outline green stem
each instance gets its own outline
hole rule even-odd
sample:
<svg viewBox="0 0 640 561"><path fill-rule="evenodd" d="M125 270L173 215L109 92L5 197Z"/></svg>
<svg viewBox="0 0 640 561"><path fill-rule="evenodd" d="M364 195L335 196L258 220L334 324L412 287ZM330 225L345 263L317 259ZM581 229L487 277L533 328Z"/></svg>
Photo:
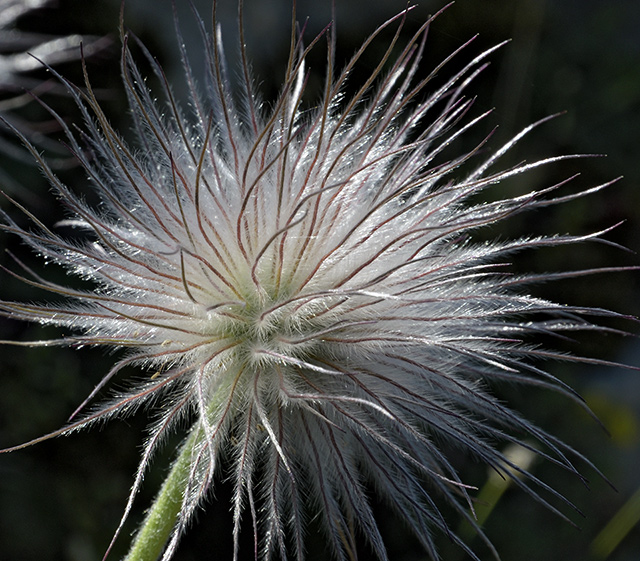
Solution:
<svg viewBox="0 0 640 561"><path fill-rule="evenodd" d="M180 514L182 508L185 489L189 479L189 475L192 465L192 456L194 448L202 437L202 430L195 430L184 444L177 459L173 465L170 472L136 536L129 552L124 561L156 561L161 555Z"/></svg>
<svg viewBox="0 0 640 561"><path fill-rule="evenodd" d="M638 489L616 514L596 537L592 543L591 548L592 558L600 560L608 559L608 558L627 535L640 521L640 489Z"/></svg>

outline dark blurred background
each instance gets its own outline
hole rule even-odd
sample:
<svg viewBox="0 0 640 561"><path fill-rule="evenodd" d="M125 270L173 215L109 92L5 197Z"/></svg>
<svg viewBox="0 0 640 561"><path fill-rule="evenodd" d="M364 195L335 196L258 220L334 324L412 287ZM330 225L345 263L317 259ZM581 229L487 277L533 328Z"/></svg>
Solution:
<svg viewBox="0 0 640 561"><path fill-rule="evenodd" d="M482 234L491 237L561 233L585 234L622 222L607 238L630 248L631 253L595 243L526 253L514 257L513 270L544 272L606 266L637 266L640 247L640 3L635 0L459 0L438 17L430 29L422 76L473 35L480 35L433 83L447 76L484 49L511 37L511 42L490 57L491 64L467 91L477 97L471 116L496 108L461 149L467 149L498 125L489 145L495 149L529 123L551 114L567 112L535 130L509 154L502 166L565 153L608 155L553 164L500 186L486 195L497 197L551 185L578 172L582 175L562 190L566 194L623 176L614 186L587 198L520 216ZM624 368L570 364L542 365L578 389L605 426L606 432L577 405L558 395L517 387L495 388L505 401L588 456L615 486L615 491L587 465L581 466L590 488L547 463L534 464L533 473L563 492L585 514L584 518L564 506L558 505L581 530L574 528L519 491L508 489L483 526L505 561L640 560L640 531L637 523L610 553L603 528L621 531L640 516L640 495L628 503L640 486L640 375ZM137 464L148 416L144 414L0 457L0 561L90 561L101 559L121 516ZM0 447L10 446L59 428L115 360L102 350L0 347ZM61 0L20 17L10 28L0 28L0 39L9 38L12 30L62 36L111 37L87 57L88 73L108 115L125 137L130 131L119 76L118 0ZM245 0L247 48L266 103L274 99L284 72L290 36L291 8L289 0ZM638 271L562 281L534 287L537 295L572 304L613 309L621 314L640 315ZM179 97L183 94L170 0L126 0L125 23L166 67ZM230 489L223 483L183 540L175 561L231 559ZM14 151L13 135L1 130L2 188L50 224L63 217L39 172ZM337 0L338 60L342 65L378 25L406 7L404 0L353 1ZM3 116L30 120L31 139L56 162L56 172L79 192L91 197L84 175L55 141L62 135L38 103L0 103ZM564 351L640 366L640 344L637 338L612 335L579 336L575 342L539 341ZM158 457L110 559L124 556L130 536L160 485L178 438ZM426 561L426 556L404 526L379 505L381 523L392 561ZM309 18L306 35L310 39L332 19L329 0L298 0L298 20ZM52 86L40 95L70 122L79 120L78 112L42 70L25 74ZM236 60L235 0L220 0L221 27L228 57ZM177 0L180 20L195 69L202 63L193 16L186 1ZM56 333L0 318L0 339L31 340ZM36 301L47 297L0 271L2 298ZM444 3L424 0L409 15L405 33L409 36ZM366 53L352 83L375 67L393 32L388 32ZM482 487L487 479L486 467L457 457L464 480ZM309 89L322 82L326 55L323 41L308 59L314 73ZM0 233L0 249L9 248L30 266L39 267L38 261L16 241ZM445 535L436 537L445 561L466 559ZM309 560L326 560L325 543L310 530ZM59 63L55 68L79 84L83 80L78 60ZM252 559L251 532L248 527L240 560ZM611 327L638 333L634 321L608 321ZM483 560L491 557L486 547L471 535L468 539ZM195 1L205 21L210 20L210 0ZM2 101L13 100L24 91L17 87L2 94ZM609 523L625 504L632 506L621 522ZM3 252L0 263L15 270L17 265ZM19 221L19 212L2 200L0 205ZM48 279L63 273L48 267ZM15 42L7 54L22 50ZM449 518L454 530L459 521Z"/></svg>

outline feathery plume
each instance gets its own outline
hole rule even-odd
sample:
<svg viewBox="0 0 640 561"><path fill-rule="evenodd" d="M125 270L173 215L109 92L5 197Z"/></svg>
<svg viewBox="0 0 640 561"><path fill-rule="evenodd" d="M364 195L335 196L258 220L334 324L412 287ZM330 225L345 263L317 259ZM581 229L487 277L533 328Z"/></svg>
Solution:
<svg viewBox="0 0 640 561"><path fill-rule="evenodd" d="M10 140L5 137L8 131L3 121L8 121L15 127L20 129L30 142L44 149L60 152L60 145L45 137L46 124L35 121L27 121L15 111L32 102L35 95L42 95L46 93L66 94L66 89L53 80L44 80L40 77L33 76L34 72L43 71L43 63L49 66L55 66L80 59L81 55L80 45L83 44L83 56L88 57L103 49L110 43L110 39L76 34L61 36L53 36L21 30L16 25L20 18L46 8L52 4L51 0L0 0L0 114L2 118L0 125L0 153L14 159L32 164L33 160L29 154L14 142L15 136L11 133ZM5 190L10 189L14 192L20 192L19 184L7 173L0 169L0 179Z"/></svg>
<svg viewBox="0 0 640 561"><path fill-rule="evenodd" d="M380 25L341 71L334 70L335 44L329 27L326 77L319 104L308 109L302 102L308 75L304 59L324 34L305 44L294 31L281 94L271 107L259 102L242 41L239 84L229 80L218 29L212 33L197 19L204 43L205 81L199 89L176 24L189 98L184 106L177 101L162 69L132 34L122 33L122 75L136 138L130 145L111 125L87 81L82 89L60 78L85 115L84 132L76 133L54 112L71 151L83 167L101 203L92 207L61 182L23 133L16 129L70 214L64 224L84 233L83 241L68 239L15 202L33 225L27 230L3 212L1 230L17 235L43 257L88 282L85 290L55 283L24 267L24 273L6 272L64 299L44 304L1 301L0 314L67 329L65 336L31 345L106 346L127 351L73 415L68 426L10 451L146 406L156 412L126 509L126 518L156 449L168 433L188 423L191 427L160 499L173 491L177 510L158 548L166 561L175 553L180 536L219 476L232 480L235 560L243 517L254 527L256 558L304 558L305 519L319 513L336 559L357 559L357 528L380 560L389 559L368 498L371 487L406 521L431 557L438 559L432 531L445 532L476 560L475 554L450 530L438 507L446 502L473 525L473 489L462 481L440 443L445 442L484 462L553 510L545 495L568 503L560 493L501 454L500 445L517 443L582 478L573 462L585 458L490 395L487 382L501 381L550 388L579 401L572 389L533 363L535 359L591 360L541 349L526 341L530 336L601 329L588 318L615 313L558 304L528 295L523 288L532 282L594 272L586 271L544 275L507 275L503 266L506 255L526 249L600 241L602 233L474 242L474 231L522 212L566 202L600 190L604 185L568 195L553 194L562 184L491 202L479 202L479 193L502 181L571 156L557 156L499 171L498 160L543 119L488 155L485 140L470 153L445 158L449 146L487 116L469 117L472 102L464 93L497 47L478 55L434 90L431 78L470 45L465 43L428 76L417 71L431 17L404 46L398 44L407 11ZM368 47L394 26L398 29L369 79L347 94L351 72ZM119 371L134 364L149 372L148 379L85 412ZM129 48L135 40L159 79L163 102L149 90ZM143 527L132 550L148 546ZM144 525L154 524L154 506Z"/></svg>

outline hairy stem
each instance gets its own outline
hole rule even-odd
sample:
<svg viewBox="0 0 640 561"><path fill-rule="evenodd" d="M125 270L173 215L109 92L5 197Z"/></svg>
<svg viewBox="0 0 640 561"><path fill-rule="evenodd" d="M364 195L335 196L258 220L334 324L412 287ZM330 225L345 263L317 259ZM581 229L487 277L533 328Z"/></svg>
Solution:
<svg viewBox="0 0 640 561"><path fill-rule="evenodd" d="M175 525L183 504L185 488L188 482L192 463L192 456L194 448L203 437L203 430L195 430L183 445L180 453L136 536L129 552L124 561L156 561L161 555Z"/></svg>

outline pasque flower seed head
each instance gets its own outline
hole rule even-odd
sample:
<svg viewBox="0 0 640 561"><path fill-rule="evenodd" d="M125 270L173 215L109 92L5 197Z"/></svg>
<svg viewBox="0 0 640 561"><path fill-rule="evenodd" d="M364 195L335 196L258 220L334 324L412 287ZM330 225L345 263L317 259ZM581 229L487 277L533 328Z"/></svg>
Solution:
<svg viewBox="0 0 640 561"><path fill-rule="evenodd" d="M87 235L73 242L17 204L33 223L25 229L5 213L1 228L20 237L38 253L91 283L85 290L57 284L26 271L26 282L66 298L47 304L2 301L0 311L11 317L66 328L71 333L58 340L33 344L94 345L128 349L66 426L36 442L146 405L159 414L147 440L126 512L127 516L155 450L169 431L191 425L174 472L180 490L176 520L171 522L163 559L170 559L185 528L220 476L232 481L235 559L242 517L253 525L258 558L304 558L304 521L319 514L335 557L355 560L357 528L379 559L388 558L370 503L371 488L404 519L433 559L438 557L432 536L434 528L448 533L475 559L468 547L449 531L438 506L448 502L473 524L471 493L444 452L443 441L481 460L548 505L538 491L561 495L505 458L498 448L515 441L577 474L571 449L492 397L485 382L500 380L572 391L530 360L559 356L524 342L528 335L594 329L589 311L528 296L523 287L540 277L505 273L504 256L525 249L595 240L600 235L534 237L490 242L473 241L476 230L519 213L571 200L604 187L555 197L557 186L484 203L478 195L498 182L565 158L557 156L499 171L498 160L538 122L493 152L484 144L457 157L446 156L451 145L487 115L474 116L465 92L495 48L478 55L442 84L432 87L433 75L445 73L448 59L430 75L420 76L419 65L429 21L403 46L398 42L406 11L380 26L341 71L334 68L335 47L328 27L328 68L318 103L308 106L302 101L309 72L304 57L323 40L322 34L306 46L295 31L280 96L270 106L259 102L243 47L238 81L229 80L218 32L210 33L198 18L204 44L205 78L194 76L176 25L190 99L177 101L162 69L143 47L160 82L161 100L149 89L129 49L135 37L123 33L122 76L136 138L130 143L113 129L87 81L83 89L62 80L86 117L80 134L54 113L100 202L92 207L59 180L33 147L26 142L71 216L64 223ZM81 417L81 413L123 367L134 364L148 371L150 376ZM364 84L350 84L350 75L366 50L394 25L398 31ZM450 57L462 57L471 47L466 43Z"/></svg>

